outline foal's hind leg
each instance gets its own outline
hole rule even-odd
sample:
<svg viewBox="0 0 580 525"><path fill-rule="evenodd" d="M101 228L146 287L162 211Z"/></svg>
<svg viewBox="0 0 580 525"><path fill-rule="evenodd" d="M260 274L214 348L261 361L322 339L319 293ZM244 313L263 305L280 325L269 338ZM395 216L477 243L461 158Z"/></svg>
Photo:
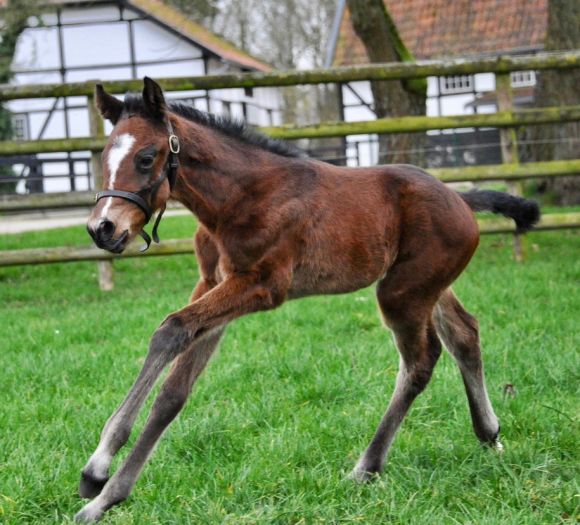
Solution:
<svg viewBox="0 0 580 525"><path fill-rule="evenodd" d="M416 299L422 295L411 291L400 295L388 282L384 281L379 284L377 294L380 308L387 324L393 330L400 355L400 365L394 393L373 439L353 470L351 477L359 481L365 481L382 471L387 453L398 429L415 398L420 394L429 382L434 367L441 353L441 345L431 319L431 315L434 301L427 298Z"/></svg>
<svg viewBox="0 0 580 525"><path fill-rule="evenodd" d="M465 310L451 289L447 289L440 298L434 311L434 318L437 330L445 345L456 361L461 372L467 394L474 430L480 441L495 445L500 451L502 447L498 440L499 424L490 402L486 388L481 354L477 320Z"/></svg>

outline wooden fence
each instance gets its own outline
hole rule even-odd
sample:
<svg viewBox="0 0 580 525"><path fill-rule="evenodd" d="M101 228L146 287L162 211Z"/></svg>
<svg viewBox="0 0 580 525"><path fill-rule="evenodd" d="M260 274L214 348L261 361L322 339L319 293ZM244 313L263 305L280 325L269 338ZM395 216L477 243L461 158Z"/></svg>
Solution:
<svg viewBox="0 0 580 525"><path fill-rule="evenodd" d="M490 72L495 74L498 105L498 113L439 117L416 116L357 122L328 122L306 126L285 126L260 128L274 138L296 139L301 138L343 137L348 135L423 132L430 130L488 127L499 127L503 165L432 169L431 173L445 182L505 180L513 193L521 193L520 180L529 178L580 175L580 159L530 163L519 163L516 134L516 127L541 124L580 121L580 105L514 110L510 72L526 70L566 70L580 67L580 50L559 53L548 53L516 57L502 57L473 60L455 60L384 64L303 71L214 75L210 76L163 79L159 82L166 91L249 87L265 87L328 83L342 84L346 82L366 80L395 80L436 76ZM102 184L102 167L100 153L106 141L103 122L95 109L93 97L94 82L16 86L0 86L0 101L20 99L87 95L91 137L68 139L0 142L0 155L12 155L57 152L91 151L91 170L97 188ZM111 262L115 256L95 248L54 248L39 250L23 250L0 252L0 266L91 260L98 260L101 288L112 288L112 273ZM32 195L0 198L0 213L42 209L83 207L92 205L92 193L79 193ZM580 228L580 213L545 215L537 229ZM172 240L150 250L149 255L163 255L191 253L191 241ZM129 90L139 91L142 85L140 80L103 82L111 93L123 93ZM514 226L503 220L486 220L480 222L482 233L512 232ZM514 236L515 259L522 259L521 238ZM123 258L138 255L135 250L129 248Z"/></svg>

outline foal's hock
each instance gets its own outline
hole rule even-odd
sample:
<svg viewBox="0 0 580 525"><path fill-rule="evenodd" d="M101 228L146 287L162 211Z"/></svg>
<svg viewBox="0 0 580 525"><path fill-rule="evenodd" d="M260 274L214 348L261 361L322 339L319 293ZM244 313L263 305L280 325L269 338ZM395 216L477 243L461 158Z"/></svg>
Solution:
<svg viewBox="0 0 580 525"><path fill-rule="evenodd" d="M481 441L497 447L499 426L485 387L477 321L462 306L449 287L467 265L478 245L479 231L472 210L487 210L513 218L520 232L528 229L540 218L536 203L495 191L455 192L414 165L396 165L354 169L335 166L307 158L288 144L268 138L235 121L211 115L186 106L166 102L159 85L145 77L142 96L128 95L122 102L96 86L96 101L102 115L115 125L104 151L104 187L88 220L88 230L98 246L118 254L139 233L149 242L143 228L155 212L159 212L153 233L169 198L179 201L199 219L195 245L201 276L186 307L168 316L153 335L145 363L129 393L104 426L98 446L83 470L79 494L92 500L75 516L78 521L96 521L112 506L126 499L160 436L184 405L194 384L218 344L227 324L243 315L280 306L284 301L313 295L351 292L377 282L377 300L386 325L393 331L400 354L400 368L391 401L375 435L352 472L353 479L366 481L381 471L396 432L416 396L426 387L441 352L441 340L456 360L464 380L475 433ZM111 459L127 441L139 410L163 369L173 363L142 432L121 467L109 478Z"/></svg>

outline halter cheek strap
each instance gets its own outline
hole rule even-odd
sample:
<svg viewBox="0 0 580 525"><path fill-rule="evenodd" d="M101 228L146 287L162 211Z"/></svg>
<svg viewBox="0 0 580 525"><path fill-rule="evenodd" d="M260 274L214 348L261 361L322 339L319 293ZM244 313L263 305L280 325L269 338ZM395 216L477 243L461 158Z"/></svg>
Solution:
<svg viewBox="0 0 580 525"><path fill-rule="evenodd" d="M135 192L114 189L98 192L95 196L95 203L101 199L107 197L115 197L124 199L131 202L139 207L145 215L145 221L144 225L148 224L154 213L152 206L156 193L166 178L170 186L170 191L172 191L176 181L178 165L178 155L180 151L180 145L178 137L174 133L171 123L168 120L167 125L169 135L168 139L170 151L167 164L162 174L157 181L148 188ZM161 242L158 235L158 227L166 207L165 203L160 209L153 226L152 233L153 240L157 243ZM143 229L138 233L144 240L146 244L140 248L141 252L147 251L151 243L151 236ZM149 195L149 202L140 194Z"/></svg>

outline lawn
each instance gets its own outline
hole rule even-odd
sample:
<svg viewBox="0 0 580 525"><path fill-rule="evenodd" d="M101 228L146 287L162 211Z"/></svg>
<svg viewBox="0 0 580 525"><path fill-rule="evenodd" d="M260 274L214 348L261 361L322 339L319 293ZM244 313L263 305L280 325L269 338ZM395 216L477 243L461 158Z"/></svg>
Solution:
<svg viewBox="0 0 580 525"><path fill-rule="evenodd" d="M467 308L480 319L489 391L502 425L503 456L481 447L472 434L465 395L457 368L447 354L443 356L425 393L417 400L394 443L384 475L374 484L358 485L344 479L373 434L393 388L398 358L390 336L379 321L371 288L346 296L312 298L287 304L275 312L255 314L234 323L214 360L198 383L185 410L164 437L128 501L108 513L103 524L295 524L300 523L509 524L574 523L578 518L578 415L580 234L567 232L529 234L529 256L523 265L512 262L509 236L485 237L476 257L455 288ZM3 328L0 343L0 523L67 523L83 503L76 494L80 470L96 445L102 425L126 393L143 360L150 335L167 313L184 305L198 276L192 256L156 257L115 262L115 290L104 294L97 289L94 262L0 269L0 310ZM90 244L82 227L0 237L0 249ZM162 225L162 238L188 236L194 227L190 218L167 218ZM144 412L138 420L131 443L144 422Z"/></svg>

